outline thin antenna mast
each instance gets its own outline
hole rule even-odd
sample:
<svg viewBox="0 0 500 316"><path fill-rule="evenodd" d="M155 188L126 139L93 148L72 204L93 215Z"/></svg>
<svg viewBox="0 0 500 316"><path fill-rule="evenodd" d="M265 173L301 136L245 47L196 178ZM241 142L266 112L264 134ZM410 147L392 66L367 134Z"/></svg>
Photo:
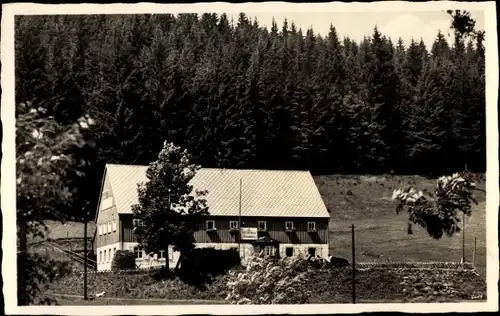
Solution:
<svg viewBox="0 0 500 316"><path fill-rule="evenodd" d="M242 179L240 178L239 197L239 214L238 231L239 229L238 236L238 250L241 257L241 214L242 196Z"/></svg>

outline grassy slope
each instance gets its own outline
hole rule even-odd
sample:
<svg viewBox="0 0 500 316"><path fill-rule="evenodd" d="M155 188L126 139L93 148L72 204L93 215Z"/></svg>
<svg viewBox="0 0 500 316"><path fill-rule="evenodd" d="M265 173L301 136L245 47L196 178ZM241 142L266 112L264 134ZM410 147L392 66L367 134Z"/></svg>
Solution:
<svg viewBox="0 0 500 316"><path fill-rule="evenodd" d="M356 225L356 257L358 261L460 261L462 256L462 235L451 237L444 237L440 240L434 240L421 228L413 225L413 235L407 235L407 214L396 215L394 205L391 199L393 189L411 185L429 192L433 192L436 181L417 176L396 176L376 177L352 175L348 176L333 175L315 177L316 183L327 206L331 211L330 232L330 250L332 255L345 258L351 261L351 224ZM480 205L474 207L473 215L466 219L466 260L471 261L474 244L474 236L477 240L476 265L480 274L484 276L486 267L486 247L485 194L481 192L475 192ZM56 239L83 237L83 224L79 223L69 222L64 225L58 222L48 222L49 230L49 238ZM89 222L88 234L92 237L95 230L95 225ZM485 189L485 181L477 183L479 188ZM81 245L81 240L74 240L76 244Z"/></svg>
<svg viewBox="0 0 500 316"><path fill-rule="evenodd" d="M462 256L462 234L451 237L446 236L439 240L432 239L422 228L413 225L413 235L407 235L407 214L396 215L394 204L391 200L393 190L410 185L428 192L434 191L436 181L417 176L391 176L381 177L359 176L345 176L334 175L315 177L316 183L331 214L329 229L330 250L332 255L345 258L351 261L351 224L355 224L356 252L356 261L460 261ZM466 260L471 262L474 245L474 236L477 240L476 265L480 274L485 276L486 264L486 221L485 194L481 192L475 192L479 203L473 210L473 215L465 220L465 242ZM478 188L485 190L485 182L477 182Z"/></svg>

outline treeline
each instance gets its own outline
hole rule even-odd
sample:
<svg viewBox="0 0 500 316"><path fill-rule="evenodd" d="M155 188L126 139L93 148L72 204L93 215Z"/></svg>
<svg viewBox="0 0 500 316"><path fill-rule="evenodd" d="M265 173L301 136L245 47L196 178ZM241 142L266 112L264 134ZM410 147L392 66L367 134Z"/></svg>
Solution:
<svg viewBox="0 0 500 316"><path fill-rule="evenodd" d="M94 200L104 163L147 164L155 159L165 139L188 149L197 163L205 167L289 169L307 169L317 174L336 173L372 173L441 174L463 170L465 164L473 171L485 171L485 65L482 38L471 40L457 33L454 45L449 45L442 33L438 33L432 47L426 47L422 41L392 42L375 28L372 35L359 43L347 38L340 38L333 25L326 37L316 35L312 29L300 30L290 20L267 29L243 13L231 20L227 15L205 14L41 16L20 16L16 18L16 102L32 101L34 105L43 107L60 122L71 122L86 111L99 123L89 136L96 142L96 150L81 150L80 156L93 162L85 178L75 180L75 186L91 183L87 198Z"/></svg>

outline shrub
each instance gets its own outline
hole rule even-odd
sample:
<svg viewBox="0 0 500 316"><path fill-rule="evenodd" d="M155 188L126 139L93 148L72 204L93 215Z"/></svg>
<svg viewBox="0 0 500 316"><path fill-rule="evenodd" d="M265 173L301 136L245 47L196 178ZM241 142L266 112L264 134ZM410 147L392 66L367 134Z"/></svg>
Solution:
<svg viewBox="0 0 500 316"><path fill-rule="evenodd" d="M237 251L231 249L229 250L219 250L212 248L197 248L192 250L181 258L179 277L187 283L194 285L203 285L211 282L213 277L223 274L231 268L240 264L241 259Z"/></svg>
<svg viewBox="0 0 500 316"><path fill-rule="evenodd" d="M458 213L461 212L465 215L470 216L472 204L477 202L473 195L476 186L470 173L466 172L462 173L456 173L451 176L443 176L438 179L435 194L438 199L434 200L425 196L423 192L410 187L403 189L394 190L392 199L396 201L396 213L406 210L409 214L409 222L414 223L426 229L429 235L436 239L440 239L445 234L451 237L460 231L460 218ZM412 234L410 225L407 233Z"/></svg>
<svg viewBox="0 0 500 316"><path fill-rule="evenodd" d="M154 269L151 271L151 275L155 280L159 280L172 279L175 277L174 269L171 268L165 265L158 269Z"/></svg>
<svg viewBox="0 0 500 316"><path fill-rule="evenodd" d="M115 271L120 270L131 270L136 268L135 261L135 256L133 252L127 251L117 250L114 256L111 267L111 270Z"/></svg>
<svg viewBox="0 0 500 316"><path fill-rule="evenodd" d="M49 255L45 254L31 253L18 253L17 258L18 274L23 273L30 281L24 289L20 286L18 276L18 297L24 295L28 304L36 303L37 304L49 305L56 303L53 298L41 295L45 286L53 282L68 275L72 272L70 261L56 260L51 259Z"/></svg>
<svg viewBox="0 0 500 316"><path fill-rule="evenodd" d="M307 286L308 263L301 257L287 257L277 260L259 254L250 258L245 270L240 273L231 271L229 275L227 283L228 289L227 301L232 304L301 304L308 303L311 293Z"/></svg>

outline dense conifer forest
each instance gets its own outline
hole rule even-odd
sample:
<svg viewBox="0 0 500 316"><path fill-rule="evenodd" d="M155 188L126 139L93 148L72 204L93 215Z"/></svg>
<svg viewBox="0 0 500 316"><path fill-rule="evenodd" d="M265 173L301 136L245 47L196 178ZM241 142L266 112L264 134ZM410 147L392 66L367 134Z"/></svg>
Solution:
<svg viewBox="0 0 500 316"><path fill-rule="evenodd" d="M85 134L97 146L77 150L79 157L91 161L91 166L66 174L67 180L80 190L78 205L85 199L96 204L104 163L145 164L155 160L165 139L187 149L201 167L288 169L308 169L314 174L349 173L353 174L380 173L440 175L464 170L465 163L471 171L484 171L486 158L485 103L485 65L483 37L468 37L457 32L451 45L444 35L454 30L440 30L430 48L418 39L408 43L387 38L374 27L373 34L360 42L340 37L335 28L335 20L326 36L318 36L313 29L301 30L291 20L264 29L255 18L242 13L232 20L226 15L206 14L39 16L16 17L16 103L31 101L34 106L48 109L47 114L63 124L71 122L86 112L98 123Z"/></svg>

